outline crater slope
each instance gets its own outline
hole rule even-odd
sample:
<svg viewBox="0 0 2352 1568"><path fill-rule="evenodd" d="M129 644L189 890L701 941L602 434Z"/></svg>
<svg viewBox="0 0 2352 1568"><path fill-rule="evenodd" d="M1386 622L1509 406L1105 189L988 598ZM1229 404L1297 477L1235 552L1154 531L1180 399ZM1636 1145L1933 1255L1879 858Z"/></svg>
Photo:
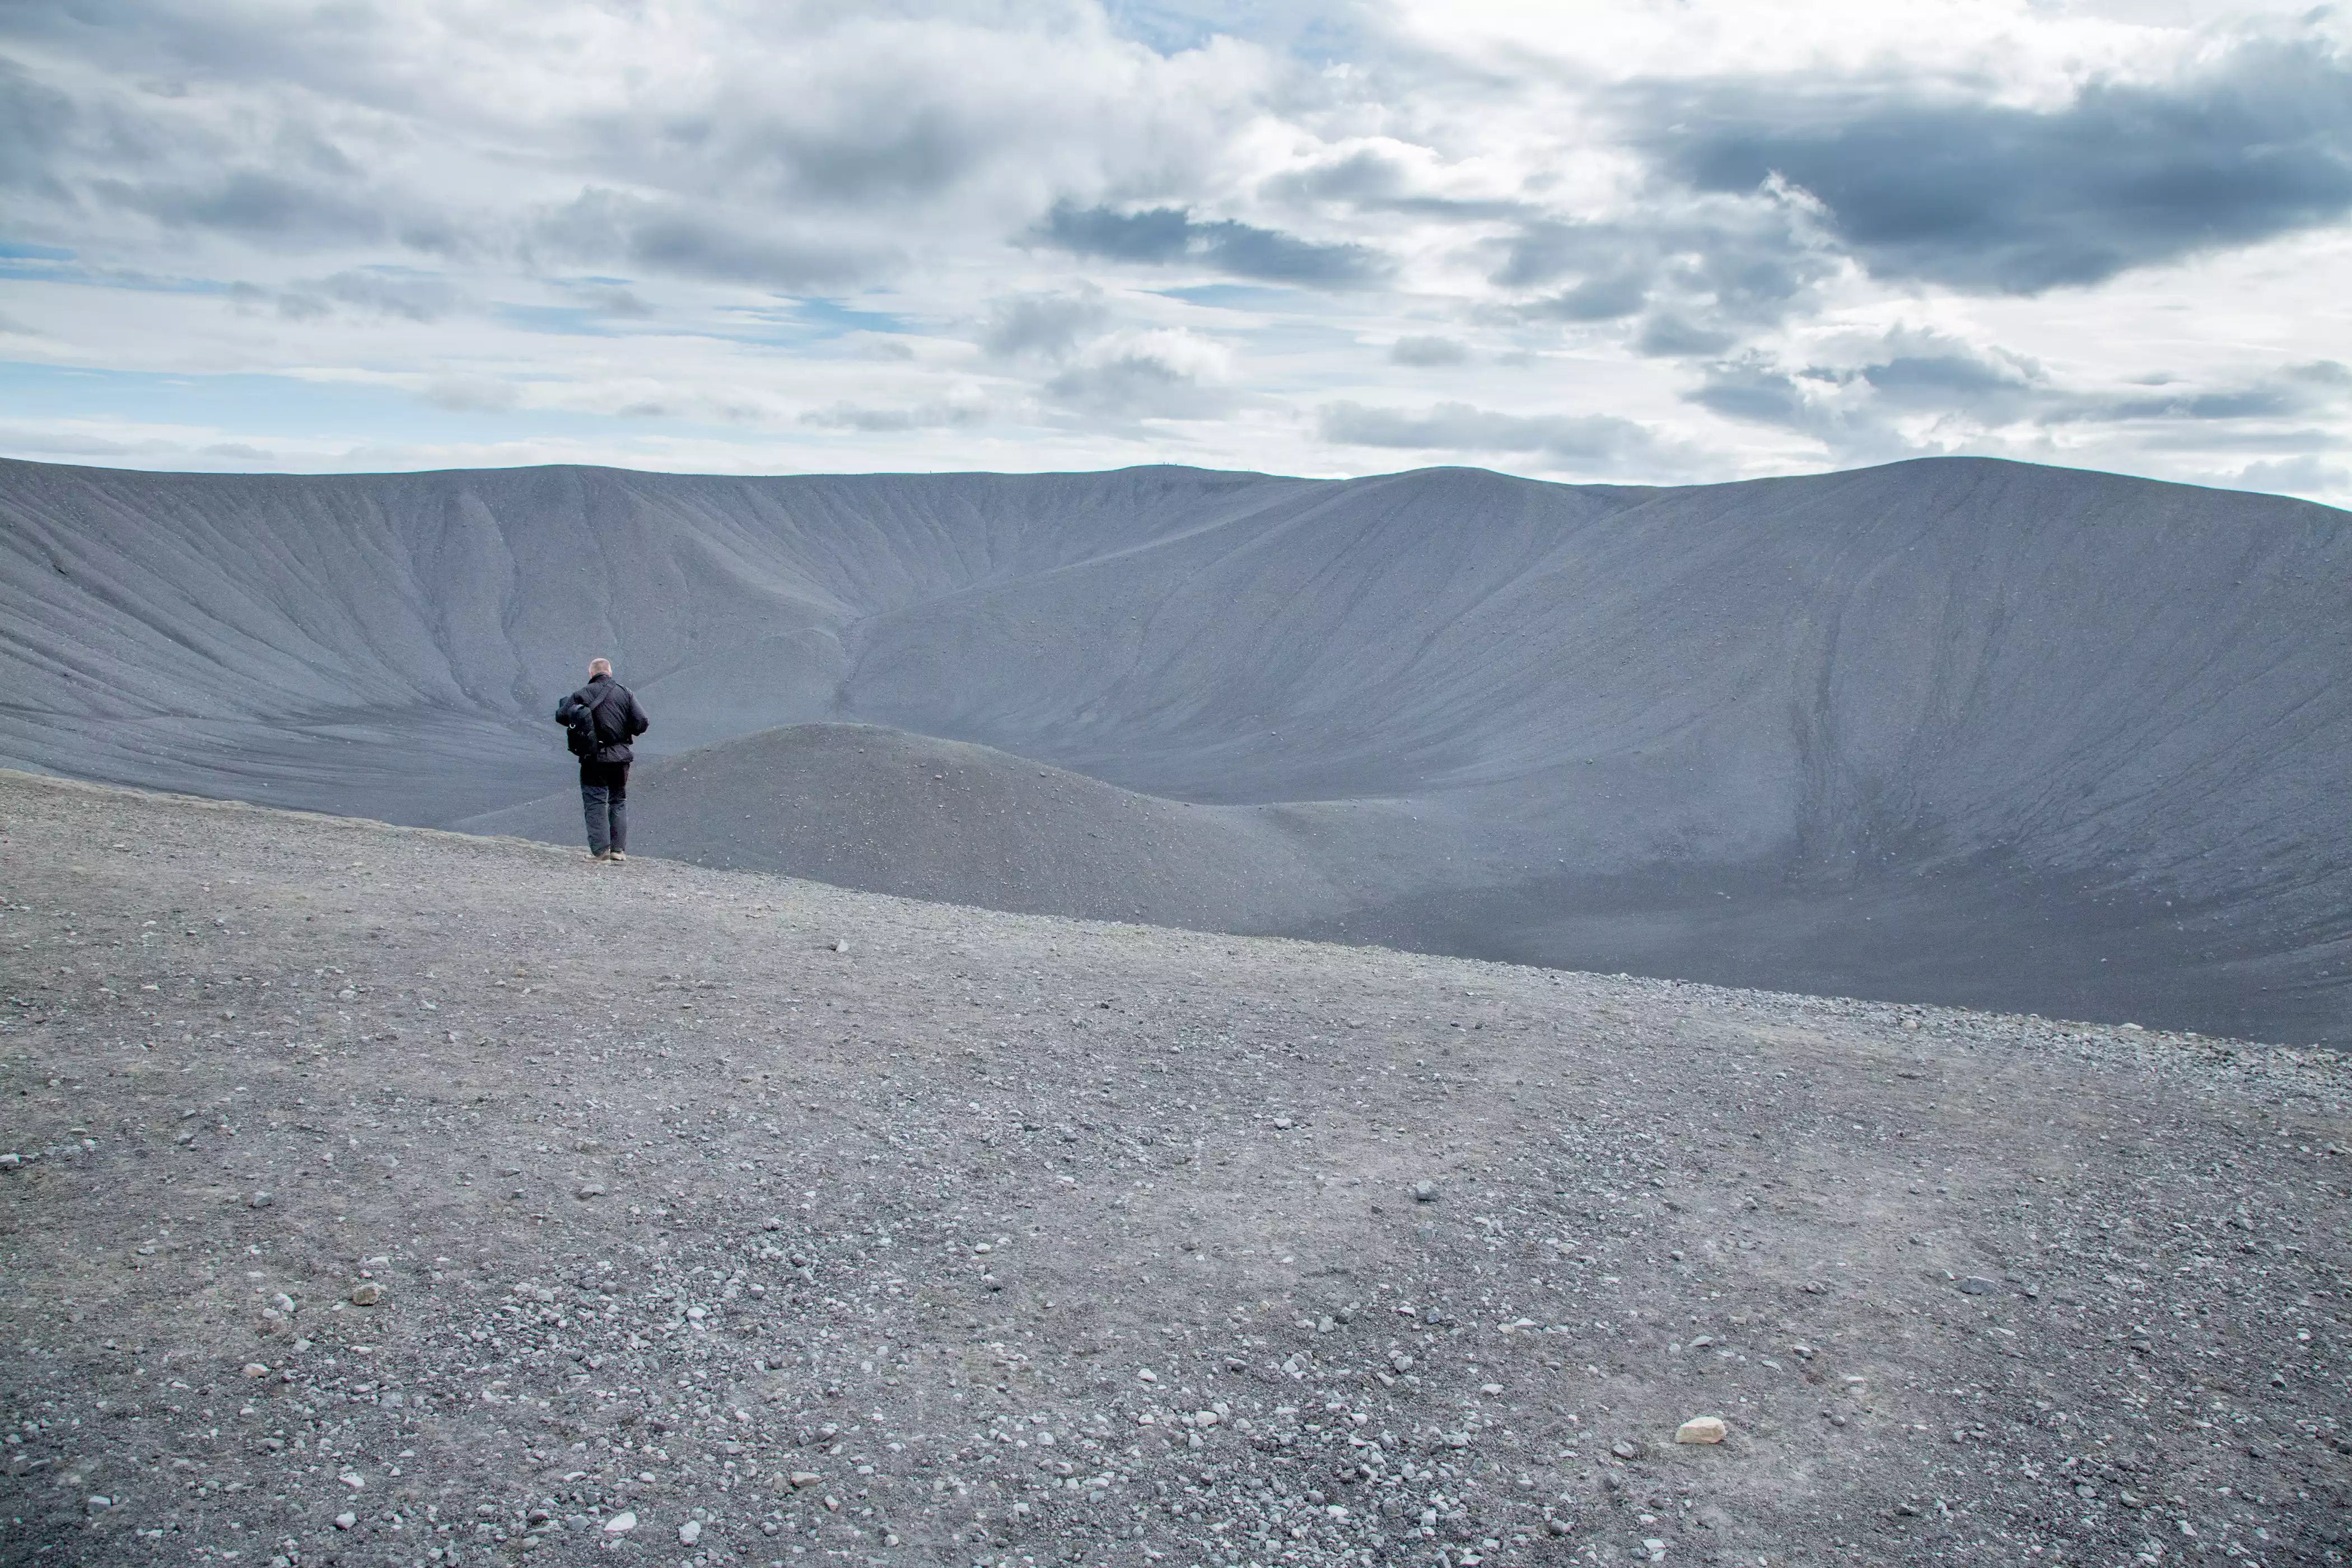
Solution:
<svg viewBox="0 0 2352 1568"><path fill-rule="evenodd" d="M656 717L649 754L688 752L778 727L847 721L983 746L1133 792L1278 830L1262 877L1202 869L1187 891L1111 892L1143 866L1221 856L1205 837L1076 868L1090 846L1071 841L1036 887L1111 893L1066 909L1202 909L1201 923L1295 930L1518 960L2009 1007L2294 1040L2352 1041L2352 848L2339 805L2352 751L2352 541L2344 513L2290 500L1970 458L1670 490L1547 485L1462 469L1330 482L1154 468L1097 475L724 479L562 469L308 479L137 475L12 464L0 470L0 757L55 772L434 825L469 819L564 789L569 769L546 713L592 654L612 655ZM831 763L806 786L713 761L694 797L706 823L677 838L710 856L781 853L732 826L840 798L848 774ZM925 874L843 853L833 873L903 889Z"/></svg>
<svg viewBox="0 0 2352 1568"><path fill-rule="evenodd" d="M1318 868L1317 856L1276 817L1285 808L1198 805L1138 794L986 748L870 726L817 724L783 727L651 762L632 772L630 851L714 866L778 872L850 887L986 908L1202 928L1271 931L1338 916L1352 902ZM582 837L580 796L572 790L460 822L459 829L572 843Z"/></svg>

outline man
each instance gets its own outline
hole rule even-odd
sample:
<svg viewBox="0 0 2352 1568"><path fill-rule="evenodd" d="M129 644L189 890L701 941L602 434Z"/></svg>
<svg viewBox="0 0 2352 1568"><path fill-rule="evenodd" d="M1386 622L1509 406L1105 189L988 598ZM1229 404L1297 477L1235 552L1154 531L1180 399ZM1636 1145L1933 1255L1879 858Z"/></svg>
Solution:
<svg viewBox="0 0 2352 1568"><path fill-rule="evenodd" d="M601 657L591 661L589 683L560 702L554 718L567 729L570 748L580 760L580 778L590 854L597 861L625 861L625 800L627 778L633 757L631 739L648 731L648 720L633 694L613 679L610 662Z"/></svg>

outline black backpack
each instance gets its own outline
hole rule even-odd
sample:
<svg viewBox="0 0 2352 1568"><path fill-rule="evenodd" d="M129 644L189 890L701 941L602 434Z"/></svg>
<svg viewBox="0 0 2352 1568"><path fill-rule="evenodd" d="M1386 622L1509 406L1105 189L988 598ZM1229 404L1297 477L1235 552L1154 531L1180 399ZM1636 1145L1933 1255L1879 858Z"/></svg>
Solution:
<svg viewBox="0 0 2352 1568"><path fill-rule="evenodd" d="M613 694L610 687L594 703L575 708L567 727L567 747L572 754L583 760L594 760L601 749L595 721L596 715Z"/></svg>

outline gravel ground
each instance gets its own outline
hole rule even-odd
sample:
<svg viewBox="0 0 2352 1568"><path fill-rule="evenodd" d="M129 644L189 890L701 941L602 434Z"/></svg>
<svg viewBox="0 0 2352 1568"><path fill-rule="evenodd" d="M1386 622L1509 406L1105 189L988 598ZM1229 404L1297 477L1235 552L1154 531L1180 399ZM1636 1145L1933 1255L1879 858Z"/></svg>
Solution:
<svg viewBox="0 0 2352 1568"><path fill-rule="evenodd" d="M2333 1055L2009 1016L1826 1000L982 911L648 860L600 868L571 850L120 792L0 774L0 1404L5 1557L33 1563L1241 1564L1703 1562L2338 1563L2349 1552L2346 1068ZM1721 1443L1676 1443L1682 1423L1721 1418Z"/></svg>

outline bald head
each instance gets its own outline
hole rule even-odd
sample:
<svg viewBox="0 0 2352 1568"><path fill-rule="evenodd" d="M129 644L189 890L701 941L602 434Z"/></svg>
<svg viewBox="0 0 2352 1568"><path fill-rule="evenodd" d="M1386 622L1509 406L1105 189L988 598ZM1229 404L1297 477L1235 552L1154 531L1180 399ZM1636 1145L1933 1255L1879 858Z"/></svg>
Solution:
<svg viewBox="0 0 2352 1568"><path fill-rule="evenodd" d="M596 658L592 660L589 667L589 673L592 678L598 675L610 676L612 672L612 666L608 659L602 658Z"/></svg>

